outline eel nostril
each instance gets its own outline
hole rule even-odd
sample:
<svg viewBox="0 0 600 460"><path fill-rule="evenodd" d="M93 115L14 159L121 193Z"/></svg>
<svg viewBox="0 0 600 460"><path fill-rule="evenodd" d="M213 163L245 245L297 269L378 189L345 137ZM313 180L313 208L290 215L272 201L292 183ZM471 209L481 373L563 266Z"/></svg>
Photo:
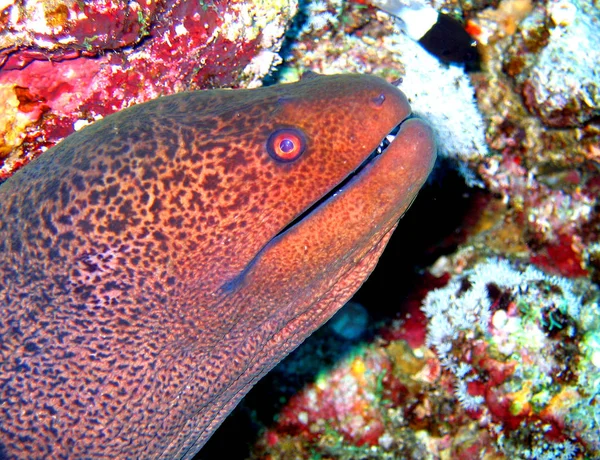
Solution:
<svg viewBox="0 0 600 460"><path fill-rule="evenodd" d="M372 101L376 107L381 107L383 104L386 98L384 93L380 93L380 94L372 99Z"/></svg>

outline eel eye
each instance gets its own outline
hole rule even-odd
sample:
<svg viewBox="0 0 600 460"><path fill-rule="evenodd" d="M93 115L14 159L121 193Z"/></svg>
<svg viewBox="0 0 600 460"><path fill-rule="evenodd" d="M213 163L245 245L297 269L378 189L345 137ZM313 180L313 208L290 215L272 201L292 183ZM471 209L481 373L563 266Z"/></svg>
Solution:
<svg viewBox="0 0 600 460"><path fill-rule="evenodd" d="M295 160L300 157L305 150L307 145L305 135L301 130L294 128L283 128L275 131L271 134L267 142L267 150L270 156L276 160L282 162L290 162Z"/></svg>

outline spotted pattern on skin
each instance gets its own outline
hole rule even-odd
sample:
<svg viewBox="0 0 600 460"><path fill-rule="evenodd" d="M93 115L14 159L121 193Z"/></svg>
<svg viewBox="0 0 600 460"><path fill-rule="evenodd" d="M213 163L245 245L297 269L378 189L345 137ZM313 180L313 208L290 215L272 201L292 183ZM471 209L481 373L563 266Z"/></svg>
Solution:
<svg viewBox="0 0 600 460"><path fill-rule="evenodd" d="M360 230L360 239L349 226L340 237L356 243L358 253L347 244L337 258L312 266L300 257L309 257L310 235L336 236L334 229L357 222L360 205L346 215L340 212L304 235L288 245L288 232L273 240L280 231L356 169L395 125L410 113L405 97L394 87L377 78L364 76L307 77L298 83L254 90L190 92L162 98L114 114L67 138L0 186L0 458L190 458L254 382L338 309L368 275L400 215L373 219L374 231ZM265 142L273 131L286 126L303 130L308 146L302 156L289 164L275 161L266 151ZM429 172L432 152L412 181L405 209ZM272 251L284 254L276 268L268 268ZM385 94L384 104L369 103Z"/></svg>

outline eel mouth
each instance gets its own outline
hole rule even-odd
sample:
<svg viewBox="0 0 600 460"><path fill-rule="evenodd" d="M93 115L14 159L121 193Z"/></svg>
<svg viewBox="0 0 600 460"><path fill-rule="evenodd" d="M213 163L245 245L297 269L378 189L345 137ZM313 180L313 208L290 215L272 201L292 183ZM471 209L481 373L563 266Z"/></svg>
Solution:
<svg viewBox="0 0 600 460"><path fill-rule="evenodd" d="M386 135L385 135L380 143L363 161L360 165L351 172L339 183L296 217L281 230L277 233L273 239L277 238L295 226L318 208L325 202L343 192L349 182L353 180L356 176L360 175L363 170L379 156L383 154L396 137L400 130L403 123L410 119L415 117L411 114L400 122Z"/></svg>
<svg viewBox="0 0 600 460"><path fill-rule="evenodd" d="M377 159L383 160L388 157L383 155L388 150L393 159L401 155L401 150L394 150L393 146L399 146L400 149L413 141L418 143L410 150L420 150L423 155L419 172L414 174L427 176L432 167L435 156L431 134L423 133L424 123L404 125L408 120L420 121L419 117L409 115L392 128L370 154L351 172L327 192L293 219L264 245L240 273L232 279L222 285L223 292L230 292L236 289L244 280L246 276L268 250L281 241L285 234L289 235L296 229L300 228L306 223L310 224L309 217L318 213L330 204L335 204L341 194L356 192L354 185L368 174L371 168L375 168L381 164ZM411 184L415 183L416 187L409 184L399 184L400 189L404 188L406 193L414 198L418 189L422 183L414 178L407 179ZM414 166L415 160L408 158L407 168ZM429 140L418 140L424 134L429 135ZM406 210L411 202L405 202L401 207ZM427 144L431 144L428 148ZM429 152L425 151L429 148ZM394 164L393 160L390 164Z"/></svg>

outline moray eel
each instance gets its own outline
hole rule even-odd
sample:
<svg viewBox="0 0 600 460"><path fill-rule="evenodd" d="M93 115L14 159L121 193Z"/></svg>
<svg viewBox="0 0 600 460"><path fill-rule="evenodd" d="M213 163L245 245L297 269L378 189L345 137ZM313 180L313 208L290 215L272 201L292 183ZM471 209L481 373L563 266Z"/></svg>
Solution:
<svg viewBox="0 0 600 460"><path fill-rule="evenodd" d="M191 458L254 383L341 307L370 274L398 221L428 176L436 156L431 130L423 121L412 118L406 97L393 85L373 76L307 74L297 83L251 90L186 92L157 99L116 113L72 135L0 185L0 458L166 458Z"/></svg>

